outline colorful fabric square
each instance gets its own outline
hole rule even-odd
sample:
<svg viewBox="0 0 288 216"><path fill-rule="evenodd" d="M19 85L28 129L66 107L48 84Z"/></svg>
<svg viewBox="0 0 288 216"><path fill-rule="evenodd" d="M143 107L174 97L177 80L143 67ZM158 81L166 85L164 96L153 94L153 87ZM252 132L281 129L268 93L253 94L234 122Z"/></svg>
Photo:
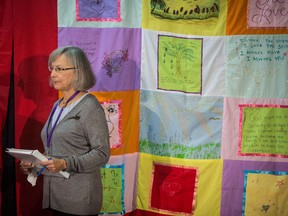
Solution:
<svg viewBox="0 0 288 216"><path fill-rule="evenodd" d="M180 159L171 157L155 156L150 154L140 153L140 158L138 176L138 188L136 209L145 210L151 212L173 215L220 215L220 202L221 190L222 168L223 160L198 160ZM165 202L172 203L168 207ZM195 192L193 196L192 194L193 186ZM164 176L168 176L165 183ZM209 202L209 208L206 207ZM177 198L177 202L173 199ZM159 209L163 207L167 209Z"/></svg>
<svg viewBox="0 0 288 216"><path fill-rule="evenodd" d="M135 209L130 215L129 213L124 216L128 216L131 215L136 216L163 216L163 214L162 213L158 213L144 210ZM169 214L165 214L165 216L172 216Z"/></svg>
<svg viewBox="0 0 288 216"><path fill-rule="evenodd" d="M120 132L119 136L122 140L122 145L110 149L111 155L118 155L130 153L138 152L139 146L138 148L139 142L139 123L140 107L139 103L140 99L140 91L126 91L120 92L89 92L96 96L100 103L105 103L113 101L121 101L121 119L120 123L118 127L122 129L117 131Z"/></svg>
<svg viewBox="0 0 288 216"><path fill-rule="evenodd" d="M226 95L231 97L258 98L288 98L288 87L287 83L288 77L287 71L288 63L288 53L287 49L288 45L287 35L259 35L257 36L239 36L229 37L227 40L227 70L225 87L226 85Z"/></svg>
<svg viewBox="0 0 288 216"><path fill-rule="evenodd" d="M105 101L107 102L102 102L102 106L105 112L106 117L109 130L110 142L110 148L117 148L122 146L122 142L121 119L121 112L122 114L121 105L121 101Z"/></svg>
<svg viewBox="0 0 288 216"><path fill-rule="evenodd" d="M137 194L134 192L137 191L137 180L138 164L139 163L135 162L139 160L139 154L140 153L136 152L131 154L126 154L114 156L110 156L110 158L107 164L107 165L112 166L116 166L117 169L120 169L120 164L124 171L124 188L123 186L124 194L124 198L125 212L129 212L133 211L136 207L136 202L135 202Z"/></svg>
<svg viewBox="0 0 288 216"><path fill-rule="evenodd" d="M273 0L259 1L252 0L248 0L248 5L247 3L248 8L247 10L248 14L247 19L247 23L249 28L277 28L282 27L287 28L288 26L288 18L287 14L288 2L286 1L277 0L277 1Z"/></svg>
<svg viewBox="0 0 288 216"><path fill-rule="evenodd" d="M176 20L180 19L189 20L197 19L201 20L210 18L211 17L218 17L219 15L219 8L220 4L219 0L210 0L204 3L202 2L191 2L181 1L181 0L176 2L172 1L172 2L165 0L161 0L163 1L151 1L150 4L150 11L151 15L158 17L160 17L166 19Z"/></svg>
<svg viewBox="0 0 288 216"><path fill-rule="evenodd" d="M222 133L221 159L227 159L244 160L267 161L288 162L288 157L279 156L273 156L271 153L265 154L264 150L270 150L272 145L275 147L279 145L283 151L283 147L280 143L276 146L275 139L274 142L271 136L269 139L269 132L267 129L267 125L269 121L273 124L277 122L284 122L286 115L286 107L288 103L288 98L264 98L229 98L225 97L224 100L223 124ZM246 141L256 135L261 136L260 138L266 145L268 142L268 147L262 146L259 143L257 148L252 145L252 140L250 140L250 147L248 146L248 142ZM239 143L240 139L244 139L248 148L246 150L246 155L239 154L240 150ZM249 108L248 113L252 115L256 120L244 118L244 108ZM280 133L282 127L276 125L280 135L279 140L283 141L288 136ZM248 150L251 151L256 148L260 151L257 153L248 154ZM255 130L255 134L249 138L250 134L250 130ZM274 119L268 121L267 118L276 118ZM278 149L271 150L279 152L279 146ZM245 123L245 131L243 131L243 126ZM252 109L254 105L255 113ZM255 143L258 143L258 137ZM275 129L270 127L270 130ZM263 111L265 107L266 111ZM263 128L264 124L266 128Z"/></svg>
<svg viewBox="0 0 288 216"><path fill-rule="evenodd" d="M141 28L141 16L138 15L141 13L142 8L142 1L128 0L73 0L69 1L57 0L58 4L57 7L58 17L57 19L58 23L58 27L81 27L106 28Z"/></svg>
<svg viewBox="0 0 288 216"><path fill-rule="evenodd" d="M288 106L266 105L240 105L239 140L239 154L243 156L248 155L263 156L284 157L288 157L288 130L287 132L288 124Z"/></svg>
<svg viewBox="0 0 288 216"><path fill-rule="evenodd" d="M202 68L202 39L192 39L167 36L163 35L159 35L158 58L158 88L166 90L179 91L189 93L196 93L201 94L202 84L201 86Z"/></svg>
<svg viewBox="0 0 288 216"><path fill-rule="evenodd" d="M192 207L195 206L195 196L196 194L198 177L197 172L197 168L185 167L186 166L180 167L169 165L154 163L153 170L153 174L151 194L151 208L153 209L175 213L190 214L194 213Z"/></svg>
<svg viewBox="0 0 288 216"><path fill-rule="evenodd" d="M189 34L194 35L225 35L226 10L227 0L219 0L197 1L187 1L183 0L173 1L165 0L157 1L143 0L142 7L142 16L143 28L156 30L169 32ZM188 25L193 26L193 28L187 28Z"/></svg>
<svg viewBox="0 0 288 216"><path fill-rule="evenodd" d="M246 216L255 215L287 216L287 202L288 198L287 181L288 168L287 163L279 162L272 162L264 161L266 162L252 161L243 161L232 159L234 160L224 160L222 187L221 210L221 216L243 215L243 211L245 207L250 210L255 209L254 213L245 213ZM271 214L268 210L266 213L262 207L266 205L270 205ZM274 214L275 207L279 208L278 214ZM248 177L248 181L244 179L249 175L254 174ZM281 186L282 178L285 185ZM257 180L249 181L255 177ZM246 200L246 205L244 205L243 200ZM285 214L282 214L284 209ZM274 202L276 205L272 206ZM283 206L284 202L286 206ZM255 190L253 189L255 185ZM277 193L273 193L277 191Z"/></svg>
<svg viewBox="0 0 288 216"><path fill-rule="evenodd" d="M261 0L248 0L240 1L228 0L227 12L226 33L228 35L248 35L255 34L259 35L264 34L288 34L287 21L287 1L271 0L259 1ZM278 27L283 25L286 27Z"/></svg>
<svg viewBox="0 0 288 216"><path fill-rule="evenodd" d="M170 85L175 89L177 87L183 91L189 92L189 94L193 94L205 96L215 96L224 95L224 90L226 67L226 38L222 37L203 37L199 38L191 37L183 37L183 35L175 34L163 35L163 32L159 32L148 30L142 30L142 53L141 76L141 89L150 90L158 90L159 86L159 70L161 70L161 78L165 85ZM168 55L164 45L169 42L176 43L181 50L177 54L176 47L171 45ZM180 60L180 64L175 61L177 55L185 56L187 51L192 52L184 58ZM181 76L166 76L170 74L176 74L177 64L181 70L182 74ZM187 78L191 77L193 73L196 77L191 80L193 86L189 83L187 83ZM164 38L164 42L163 39L160 46L159 42L159 38ZM181 44L189 49L180 48ZM188 57L193 57L193 61L189 61ZM194 88L195 93L191 93L191 88ZM196 59L194 53L198 53ZM191 47L197 45L196 49ZM199 66L200 62L201 64L201 69ZM167 72L163 69L167 68ZM200 43L202 47L200 49Z"/></svg>
<svg viewBox="0 0 288 216"><path fill-rule="evenodd" d="M141 92L140 113L141 117L140 126L140 151L143 152L161 156L168 156L180 158L209 159L215 159L220 158L222 126L219 122L221 122L223 109L223 97L202 97L183 95L185 94L174 95L164 92L159 92L143 90Z"/></svg>
<svg viewBox="0 0 288 216"><path fill-rule="evenodd" d="M119 22L121 21L120 12L120 0L111 0L107 1L101 0L76 0L76 15L77 13L76 20L79 21L110 21Z"/></svg>
<svg viewBox="0 0 288 216"><path fill-rule="evenodd" d="M141 50L141 29L109 28L105 29L91 28L58 28L59 46L73 45L82 48L85 52L92 66L94 72L97 78L97 83L90 91L119 91L140 90L140 72ZM106 46L101 46L102 42Z"/></svg>
<svg viewBox="0 0 288 216"><path fill-rule="evenodd" d="M123 214L125 213L124 196L124 166L123 164L121 165L106 165L101 168L101 173L103 188L103 203L101 208L100 213L104 214L107 213L114 213Z"/></svg>
<svg viewBox="0 0 288 216"><path fill-rule="evenodd" d="M276 215L283 216L288 215L287 201L288 199L288 172L257 171L245 170L244 173L244 186L243 203L243 207L242 216L247 215ZM281 191L281 193L278 192Z"/></svg>

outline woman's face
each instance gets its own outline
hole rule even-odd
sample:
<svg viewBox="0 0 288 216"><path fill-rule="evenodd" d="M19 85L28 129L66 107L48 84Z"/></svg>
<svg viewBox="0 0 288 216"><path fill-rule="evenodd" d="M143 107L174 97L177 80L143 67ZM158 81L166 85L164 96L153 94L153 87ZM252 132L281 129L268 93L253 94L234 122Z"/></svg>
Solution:
<svg viewBox="0 0 288 216"><path fill-rule="evenodd" d="M56 90L63 91L68 91L72 89L73 88L72 85L75 79L75 75L74 71L75 67L69 63L65 55L66 54L63 54L57 58L56 59L51 65L53 69L51 72L51 79L53 86ZM65 70L60 70L62 69L67 69Z"/></svg>

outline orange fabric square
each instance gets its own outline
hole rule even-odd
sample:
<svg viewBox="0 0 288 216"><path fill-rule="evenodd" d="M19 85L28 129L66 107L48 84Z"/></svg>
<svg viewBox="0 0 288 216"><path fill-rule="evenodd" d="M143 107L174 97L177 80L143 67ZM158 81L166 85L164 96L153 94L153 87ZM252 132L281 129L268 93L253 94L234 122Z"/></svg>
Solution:
<svg viewBox="0 0 288 216"><path fill-rule="evenodd" d="M120 132L119 137L121 137L121 146L117 146L117 148L111 148L111 155L119 155L131 153L138 152L139 132L139 117L140 107L139 103L140 99L140 93L138 89L134 91L104 92L89 92L96 96L98 100L102 103L114 101L121 101L121 121L119 121L119 128L121 128Z"/></svg>

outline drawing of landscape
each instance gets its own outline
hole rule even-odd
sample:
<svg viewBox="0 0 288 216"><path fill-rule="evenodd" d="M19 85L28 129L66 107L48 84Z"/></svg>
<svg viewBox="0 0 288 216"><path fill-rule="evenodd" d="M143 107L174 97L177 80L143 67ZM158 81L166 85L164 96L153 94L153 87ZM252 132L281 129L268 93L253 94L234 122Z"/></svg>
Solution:
<svg viewBox="0 0 288 216"><path fill-rule="evenodd" d="M184 94L175 94L171 95L164 92L142 91L141 93L140 122L140 151L151 154L162 156L168 156L180 158L207 159L213 159L220 158L223 109L223 99L220 97L204 97L188 96Z"/></svg>

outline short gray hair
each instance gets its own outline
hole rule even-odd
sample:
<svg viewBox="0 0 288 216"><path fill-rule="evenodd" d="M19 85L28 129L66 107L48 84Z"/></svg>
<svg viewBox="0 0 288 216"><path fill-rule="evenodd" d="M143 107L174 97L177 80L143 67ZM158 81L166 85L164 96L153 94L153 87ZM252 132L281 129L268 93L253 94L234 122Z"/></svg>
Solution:
<svg viewBox="0 0 288 216"><path fill-rule="evenodd" d="M73 87L75 90L86 91L94 86L96 82L96 77L95 77L90 63L86 55L83 50L78 47L70 46L64 46L66 47L62 47L58 48L51 53L48 60L48 66L51 66L52 64L59 56L64 55L67 59L69 63L75 67L76 67L75 71L76 79L74 83L73 82Z"/></svg>

